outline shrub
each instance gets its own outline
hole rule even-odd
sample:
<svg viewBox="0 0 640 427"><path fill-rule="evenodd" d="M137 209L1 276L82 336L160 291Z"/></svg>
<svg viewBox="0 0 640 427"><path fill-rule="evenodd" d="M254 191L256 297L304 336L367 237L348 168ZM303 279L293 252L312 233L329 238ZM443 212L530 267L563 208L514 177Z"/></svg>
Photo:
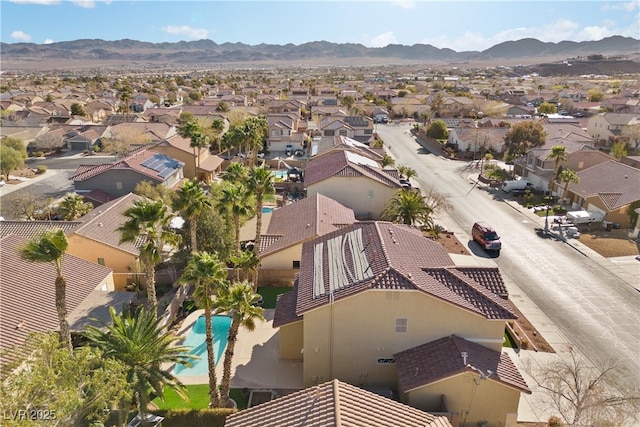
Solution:
<svg viewBox="0 0 640 427"><path fill-rule="evenodd" d="M553 213L559 215L564 214L567 212L565 208L559 205L555 205L553 208Z"/></svg>
<svg viewBox="0 0 640 427"><path fill-rule="evenodd" d="M563 425L562 420L560 417L553 415L554 416L550 416L547 423L548 427L562 427Z"/></svg>
<svg viewBox="0 0 640 427"><path fill-rule="evenodd" d="M48 168L47 167L46 165L38 165L37 168L37 173L42 174L46 172Z"/></svg>
<svg viewBox="0 0 640 427"><path fill-rule="evenodd" d="M33 153L33 156L36 157L44 157L44 155L45 155L43 151L37 151Z"/></svg>
<svg viewBox="0 0 640 427"><path fill-rule="evenodd" d="M194 409L186 409L156 410L152 413L165 417L162 423L163 427L183 426L200 427L224 427L227 416L235 412L235 409L215 408L213 409L204 409L200 410Z"/></svg>

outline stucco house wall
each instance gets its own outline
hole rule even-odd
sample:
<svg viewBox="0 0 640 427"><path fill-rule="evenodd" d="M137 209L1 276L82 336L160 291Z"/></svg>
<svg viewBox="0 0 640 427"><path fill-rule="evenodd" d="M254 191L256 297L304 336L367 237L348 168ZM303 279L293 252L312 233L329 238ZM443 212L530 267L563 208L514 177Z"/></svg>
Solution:
<svg viewBox="0 0 640 427"><path fill-rule="evenodd" d="M386 204L393 196L398 189L386 186L367 177L351 177L339 176L325 179L307 187L307 195L311 196L319 193L333 199L354 211L356 218L361 219L380 219L380 214Z"/></svg>
<svg viewBox="0 0 640 427"><path fill-rule="evenodd" d="M401 401L413 407L427 411L433 411L438 410L442 394L446 396L449 411L459 413L462 425L476 426L483 421L487 421L487 426L495 426L516 427L517 414L520 395L520 391L491 380L491 376L487 379L481 379L479 375L472 373L464 373L410 391L401 396Z"/></svg>
<svg viewBox="0 0 640 427"><path fill-rule="evenodd" d="M303 348L303 338L304 330L302 321L301 321L281 326L279 336L279 357L282 359L301 359L304 357Z"/></svg>
<svg viewBox="0 0 640 427"><path fill-rule="evenodd" d="M125 290L126 285L131 281L142 280L143 275L139 276L130 271L130 267L135 264L137 258L135 255L97 241L75 234L68 235L69 244L67 253L88 261L101 264L99 260L103 260L105 266L113 270L113 285L115 290L120 291Z"/></svg>
<svg viewBox="0 0 640 427"><path fill-rule="evenodd" d="M334 378L354 384L362 383L395 387L397 379L397 372L394 364L379 364L378 358L391 358L396 353L453 333L496 351L501 349L505 325L504 321L490 321L418 291L408 290L397 291L369 290L311 311L304 314L304 359L303 380L305 387ZM285 337L285 341L290 347L280 349L285 354L294 354L297 347L293 337ZM407 333L396 332L396 319L407 319ZM280 329L281 337L291 332Z"/></svg>

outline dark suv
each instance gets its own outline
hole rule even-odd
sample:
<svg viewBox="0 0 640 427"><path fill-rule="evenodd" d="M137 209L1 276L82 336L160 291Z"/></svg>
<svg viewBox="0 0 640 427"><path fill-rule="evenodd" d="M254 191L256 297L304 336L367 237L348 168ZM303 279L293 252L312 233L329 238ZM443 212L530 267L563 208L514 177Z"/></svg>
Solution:
<svg viewBox="0 0 640 427"><path fill-rule="evenodd" d="M472 239L476 242L486 251L491 251L499 253L501 249L501 242L499 237L495 230L488 224L483 222L476 222L472 228Z"/></svg>

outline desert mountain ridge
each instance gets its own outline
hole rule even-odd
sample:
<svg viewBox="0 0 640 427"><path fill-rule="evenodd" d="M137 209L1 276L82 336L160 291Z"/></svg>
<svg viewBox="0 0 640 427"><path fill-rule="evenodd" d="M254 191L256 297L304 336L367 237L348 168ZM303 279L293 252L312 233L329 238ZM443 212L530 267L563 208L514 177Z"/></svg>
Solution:
<svg viewBox="0 0 640 427"><path fill-rule="evenodd" d="M41 69L46 66L55 67L57 63L65 64L69 67L78 67L82 64L87 67L114 66L118 64L164 64L168 66L189 65L222 66L236 64L295 64L336 65L405 64L506 63L538 63L598 55L636 61L640 59L640 40L628 37L614 36L597 41L576 42L564 41L558 43L544 42L530 38L500 43L486 50L457 52L447 48L437 48L428 44L415 44L410 46L393 44L380 48L370 48L360 44L317 41L297 45L291 44L280 45L268 44L250 45L242 43L217 43L211 40L207 40L154 43L127 39L109 41L98 39L84 39L46 44L0 42L0 57L4 70L29 69Z"/></svg>

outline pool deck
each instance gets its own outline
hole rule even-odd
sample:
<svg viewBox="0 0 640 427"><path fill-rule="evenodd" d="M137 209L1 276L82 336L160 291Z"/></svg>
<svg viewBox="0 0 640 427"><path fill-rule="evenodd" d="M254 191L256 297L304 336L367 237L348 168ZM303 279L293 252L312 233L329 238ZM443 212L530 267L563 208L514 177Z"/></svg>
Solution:
<svg viewBox="0 0 640 427"><path fill-rule="evenodd" d="M274 309L266 309L264 314L265 322L257 321L255 331L249 331L241 326L235 348L231 374L231 388L268 389L303 389L303 366L302 361L280 360L278 356L279 340L278 330L272 327L274 313ZM178 336L185 336L198 317L203 314L205 310L197 310L189 315L184 321L177 333ZM177 375L178 379L185 385L208 383L208 374L191 376ZM223 364L221 360L216 367L217 382L221 383L223 372Z"/></svg>

